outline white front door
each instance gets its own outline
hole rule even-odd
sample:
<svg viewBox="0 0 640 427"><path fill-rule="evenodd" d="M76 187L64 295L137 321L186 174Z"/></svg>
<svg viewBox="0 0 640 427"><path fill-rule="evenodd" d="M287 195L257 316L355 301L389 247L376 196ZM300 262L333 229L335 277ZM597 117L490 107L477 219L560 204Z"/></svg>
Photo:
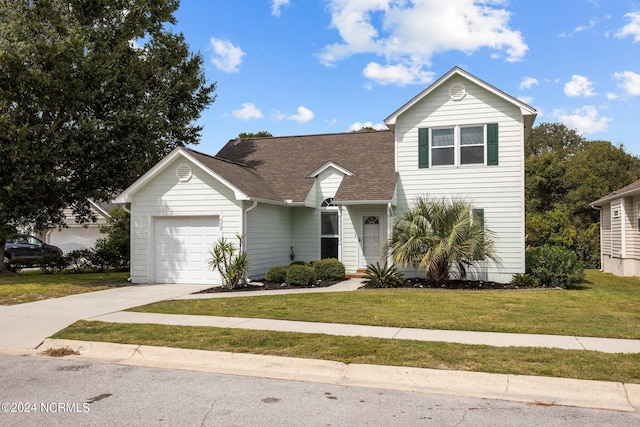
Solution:
<svg viewBox="0 0 640 427"><path fill-rule="evenodd" d="M380 262L381 256L382 234L382 217L378 214L363 214L361 217L361 251L360 268L366 268L368 264L373 264Z"/></svg>

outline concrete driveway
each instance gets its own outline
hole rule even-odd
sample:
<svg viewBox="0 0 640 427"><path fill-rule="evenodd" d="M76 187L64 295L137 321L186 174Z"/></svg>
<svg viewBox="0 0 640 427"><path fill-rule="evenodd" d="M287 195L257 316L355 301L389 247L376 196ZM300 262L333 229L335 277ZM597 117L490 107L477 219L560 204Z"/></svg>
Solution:
<svg viewBox="0 0 640 427"><path fill-rule="evenodd" d="M37 347L48 337L79 320L120 311L137 306L190 294L211 287L211 285L191 285L164 284L160 285L135 285L100 291L86 293L10 306L0 306L0 347L27 349L33 349Z"/></svg>

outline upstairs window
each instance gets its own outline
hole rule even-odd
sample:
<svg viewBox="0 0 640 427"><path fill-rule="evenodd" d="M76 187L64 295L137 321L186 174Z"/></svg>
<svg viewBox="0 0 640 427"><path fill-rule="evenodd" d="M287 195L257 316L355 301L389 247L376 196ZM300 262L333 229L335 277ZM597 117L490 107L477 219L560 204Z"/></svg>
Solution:
<svg viewBox="0 0 640 427"><path fill-rule="evenodd" d="M418 130L419 147L418 154L420 168L427 168L433 166L486 165L493 166L498 164L498 123L484 125L462 126L458 125L449 127L423 128Z"/></svg>

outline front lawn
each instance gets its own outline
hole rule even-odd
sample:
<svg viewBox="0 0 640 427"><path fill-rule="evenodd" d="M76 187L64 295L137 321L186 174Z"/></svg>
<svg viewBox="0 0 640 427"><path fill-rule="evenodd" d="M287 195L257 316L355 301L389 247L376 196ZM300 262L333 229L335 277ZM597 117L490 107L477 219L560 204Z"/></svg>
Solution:
<svg viewBox="0 0 640 427"><path fill-rule="evenodd" d="M346 363L355 363L485 372L494 373L545 376L631 383L640 383L640 354L611 354L588 351L524 347L494 347L483 345L467 345L450 343L384 339L364 337L351 337L285 332L146 324L128 324L81 321L56 334L53 338L174 347L181 348L283 356L330 360Z"/></svg>
<svg viewBox="0 0 640 427"><path fill-rule="evenodd" d="M132 311L277 319L416 328L566 335L640 339L640 278L622 278L596 271L588 271L585 283L576 290L507 290L493 291L377 289L338 293L317 293L196 300L166 301L132 309Z"/></svg>
<svg viewBox="0 0 640 427"><path fill-rule="evenodd" d="M76 274L65 272L53 274L47 274L35 272L28 272L0 274L0 305L13 305L45 299L61 297L76 294L107 289L117 286L123 286L127 284L128 272L112 272Z"/></svg>

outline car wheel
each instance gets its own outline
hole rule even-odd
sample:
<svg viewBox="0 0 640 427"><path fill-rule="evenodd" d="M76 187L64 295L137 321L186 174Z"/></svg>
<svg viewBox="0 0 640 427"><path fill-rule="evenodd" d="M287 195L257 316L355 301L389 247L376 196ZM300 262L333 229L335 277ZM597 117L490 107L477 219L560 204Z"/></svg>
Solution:
<svg viewBox="0 0 640 427"><path fill-rule="evenodd" d="M9 258L5 256L4 258L4 262L5 266L7 269L8 270L15 273L19 272L22 269L19 267L10 265L10 260Z"/></svg>

